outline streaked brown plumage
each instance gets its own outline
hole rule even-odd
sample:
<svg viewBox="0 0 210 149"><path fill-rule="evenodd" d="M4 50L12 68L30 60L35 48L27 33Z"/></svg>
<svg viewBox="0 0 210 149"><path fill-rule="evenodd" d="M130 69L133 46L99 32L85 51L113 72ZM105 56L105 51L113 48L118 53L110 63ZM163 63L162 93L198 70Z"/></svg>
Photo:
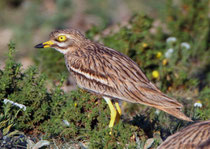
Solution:
<svg viewBox="0 0 210 149"><path fill-rule="evenodd" d="M59 30L55 31L50 34L50 41L37 45L36 48L51 47L64 54L65 58L66 65L68 69L73 75L79 87L95 93L100 94L104 97L108 97L112 99L118 99L134 103L138 103L157 108L166 112L182 120L191 121L191 119L185 116L180 110L182 108L182 104L164 94L151 82L148 79L142 71L135 62L128 57L119 52L105 46L101 44L93 42L88 39L78 31L74 29L67 29L63 30ZM65 38L65 40L60 40L61 37Z"/></svg>
<svg viewBox="0 0 210 149"><path fill-rule="evenodd" d="M158 148L159 149L210 149L210 120L206 121L205 121L193 124L172 135L167 138Z"/></svg>

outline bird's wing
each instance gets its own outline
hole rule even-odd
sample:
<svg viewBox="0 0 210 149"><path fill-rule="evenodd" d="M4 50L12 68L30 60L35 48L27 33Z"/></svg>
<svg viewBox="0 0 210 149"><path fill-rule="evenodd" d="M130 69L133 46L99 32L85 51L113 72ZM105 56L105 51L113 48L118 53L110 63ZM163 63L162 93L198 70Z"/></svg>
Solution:
<svg viewBox="0 0 210 149"><path fill-rule="evenodd" d="M164 107L169 108L180 108L183 106L175 100L168 97L161 92L155 85L151 83L135 62L128 57L115 50L99 45L100 46L94 45L88 45L85 50L78 50L74 56L70 56L68 61L72 61L70 65L70 70L76 73L78 73L81 75L74 75L78 77L76 79L79 86L88 90L93 91L100 94L114 98L116 98L130 102L139 103L158 108Z"/></svg>

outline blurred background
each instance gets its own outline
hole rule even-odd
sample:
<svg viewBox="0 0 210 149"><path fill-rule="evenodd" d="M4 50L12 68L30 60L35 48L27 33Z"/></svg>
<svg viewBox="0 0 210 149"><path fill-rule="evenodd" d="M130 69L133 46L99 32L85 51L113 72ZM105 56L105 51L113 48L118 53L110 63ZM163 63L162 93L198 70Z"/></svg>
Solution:
<svg viewBox="0 0 210 149"><path fill-rule="evenodd" d="M0 61L2 65L7 51L7 46L10 40L13 40L16 44L16 49L18 50L17 57L22 63L25 67L32 64L33 62L32 58L36 49L32 48L39 42L47 40L50 32L56 29L72 27L81 30L83 33L89 29L93 26L98 26L101 30L114 25L119 24L123 25L127 24L129 20L135 13L140 13L147 14L156 19L159 20L166 16L165 13L165 0L158 0L160 1L150 0L145 1L143 0L75 0L43 0L45 1L37 0L0 0L0 37L3 37L0 43ZM180 2L176 0L177 5Z"/></svg>

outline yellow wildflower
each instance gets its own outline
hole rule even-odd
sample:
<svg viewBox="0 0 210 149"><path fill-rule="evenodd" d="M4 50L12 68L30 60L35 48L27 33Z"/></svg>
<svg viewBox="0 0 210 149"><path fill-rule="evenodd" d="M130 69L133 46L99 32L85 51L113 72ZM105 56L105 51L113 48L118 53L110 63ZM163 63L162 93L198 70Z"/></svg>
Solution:
<svg viewBox="0 0 210 149"><path fill-rule="evenodd" d="M155 70L152 72L153 79L154 77L155 79L159 78L159 72Z"/></svg>
<svg viewBox="0 0 210 149"><path fill-rule="evenodd" d="M168 61L167 59L163 59L162 64L163 66L167 65Z"/></svg>
<svg viewBox="0 0 210 149"><path fill-rule="evenodd" d="M157 58L160 58L162 56L162 52L158 52L156 55Z"/></svg>
<svg viewBox="0 0 210 149"><path fill-rule="evenodd" d="M77 107L77 103L75 103L74 106Z"/></svg>
<svg viewBox="0 0 210 149"><path fill-rule="evenodd" d="M144 48L148 47L148 44L147 43L143 43L142 47L143 45L143 49Z"/></svg>

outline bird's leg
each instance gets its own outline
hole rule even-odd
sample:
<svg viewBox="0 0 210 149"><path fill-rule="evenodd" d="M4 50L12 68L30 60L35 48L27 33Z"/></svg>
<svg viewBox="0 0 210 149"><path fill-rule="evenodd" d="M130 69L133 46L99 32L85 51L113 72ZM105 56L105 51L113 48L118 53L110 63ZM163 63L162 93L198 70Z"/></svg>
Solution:
<svg viewBox="0 0 210 149"><path fill-rule="evenodd" d="M117 110L116 123L119 123L120 117L122 114L122 112L118 102L115 102L115 106Z"/></svg>
<svg viewBox="0 0 210 149"><path fill-rule="evenodd" d="M109 125L109 126L111 129L114 125L116 118L118 112L117 111L112 103L111 99L106 97L104 97L104 98L108 105L111 112L111 117Z"/></svg>

